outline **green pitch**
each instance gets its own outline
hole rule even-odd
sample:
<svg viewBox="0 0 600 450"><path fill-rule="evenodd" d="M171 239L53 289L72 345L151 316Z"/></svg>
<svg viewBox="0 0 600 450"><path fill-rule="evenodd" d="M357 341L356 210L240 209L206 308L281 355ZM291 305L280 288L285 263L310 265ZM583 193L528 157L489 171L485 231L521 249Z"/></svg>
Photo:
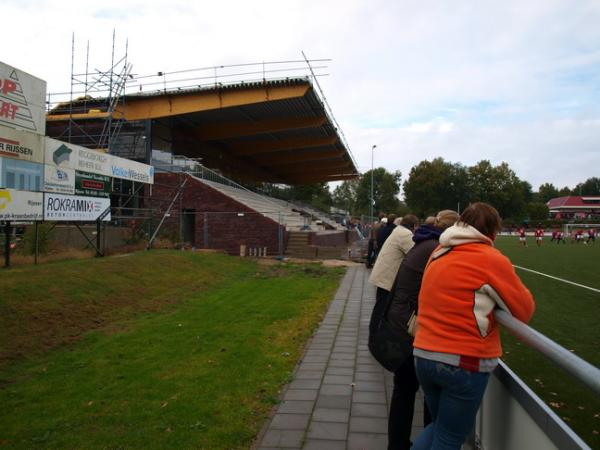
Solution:
<svg viewBox="0 0 600 450"><path fill-rule="evenodd" d="M516 268L517 273L533 294L536 301L536 312L529 325L564 347L596 366L600 366L600 328L598 322L600 315L600 293ZM600 448L600 399L587 388L533 350L529 349L507 333L503 333L504 359L535 392L593 448ZM498 238L495 246L511 259L513 264L600 290L600 241L593 245L551 243L549 237L544 238L542 246L537 247L533 237L527 237L527 247L520 246L516 236Z"/></svg>

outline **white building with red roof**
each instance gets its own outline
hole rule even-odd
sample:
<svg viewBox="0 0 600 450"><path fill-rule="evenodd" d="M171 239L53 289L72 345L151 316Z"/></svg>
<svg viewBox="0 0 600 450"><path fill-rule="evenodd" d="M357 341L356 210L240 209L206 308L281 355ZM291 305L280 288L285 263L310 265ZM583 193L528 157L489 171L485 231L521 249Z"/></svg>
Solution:
<svg viewBox="0 0 600 450"><path fill-rule="evenodd" d="M600 196L565 196L549 200L546 204L548 206L550 215L556 219L579 218L591 218L594 216L600 216Z"/></svg>

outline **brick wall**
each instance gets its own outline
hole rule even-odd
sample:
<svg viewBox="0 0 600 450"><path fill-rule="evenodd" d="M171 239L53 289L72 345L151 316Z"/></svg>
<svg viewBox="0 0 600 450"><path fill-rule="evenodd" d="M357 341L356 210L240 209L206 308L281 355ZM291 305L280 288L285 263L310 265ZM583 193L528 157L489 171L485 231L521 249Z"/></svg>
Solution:
<svg viewBox="0 0 600 450"><path fill-rule="evenodd" d="M268 255L275 255L279 254L278 241L278 223L268 218L214 189L190 177L179 200L177 200L165 225L165 233L179 235L180 219L180 211L185 210L194 210L193 219L195 240L194 245L198 248L206 248L223 250L232 255L240 253L240 245L246 245L247 248L267 248ZM160 209L162 215L170 203L178 187L187 175L156 173L155 178L155 183L152 187L149 207ZM284 229L284 246L287 237Z"/></svg>

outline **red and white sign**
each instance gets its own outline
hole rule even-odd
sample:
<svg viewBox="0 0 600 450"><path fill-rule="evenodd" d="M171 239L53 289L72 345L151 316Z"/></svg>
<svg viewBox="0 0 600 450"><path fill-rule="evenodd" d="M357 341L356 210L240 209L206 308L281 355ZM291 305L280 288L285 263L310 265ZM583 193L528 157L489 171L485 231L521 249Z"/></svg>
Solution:
<svg viewBox="0 0 600 450"><path fill-rule="evenodd" d="M45 114L46 82L11 66L0 62L0 124L12 128L24 130L41 135L45 135Z"/></svg>
<svg viewBox="0 0 600 450"><path fill-rule="evenodd" d="M4 157L23 160L40 163L44 163L44 137L40 135L15 129L0 125L0 157Z"/></svg>

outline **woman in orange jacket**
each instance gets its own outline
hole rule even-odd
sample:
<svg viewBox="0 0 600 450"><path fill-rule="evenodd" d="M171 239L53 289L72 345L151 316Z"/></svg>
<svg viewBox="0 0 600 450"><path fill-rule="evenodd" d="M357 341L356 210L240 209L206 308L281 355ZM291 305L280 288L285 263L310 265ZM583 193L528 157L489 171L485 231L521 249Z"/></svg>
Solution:
<svg viewBox="0 0 600 450"><path fill-rule="evenodd" d="M533 297L516 274L510 261L492 246L501 225L501 220L496 209L486 203L473 203L462 214L459 221L440 236L440 245L433 253L425 271L419 297L418 330L413 344L417 376L425 394L426 401L433 420L415 441L413 449L460 449L472 427L491 372L495 368L502 353L498 326L492 314L495 308L504 309L523 322L528 322L535 308Z"/></svg>

